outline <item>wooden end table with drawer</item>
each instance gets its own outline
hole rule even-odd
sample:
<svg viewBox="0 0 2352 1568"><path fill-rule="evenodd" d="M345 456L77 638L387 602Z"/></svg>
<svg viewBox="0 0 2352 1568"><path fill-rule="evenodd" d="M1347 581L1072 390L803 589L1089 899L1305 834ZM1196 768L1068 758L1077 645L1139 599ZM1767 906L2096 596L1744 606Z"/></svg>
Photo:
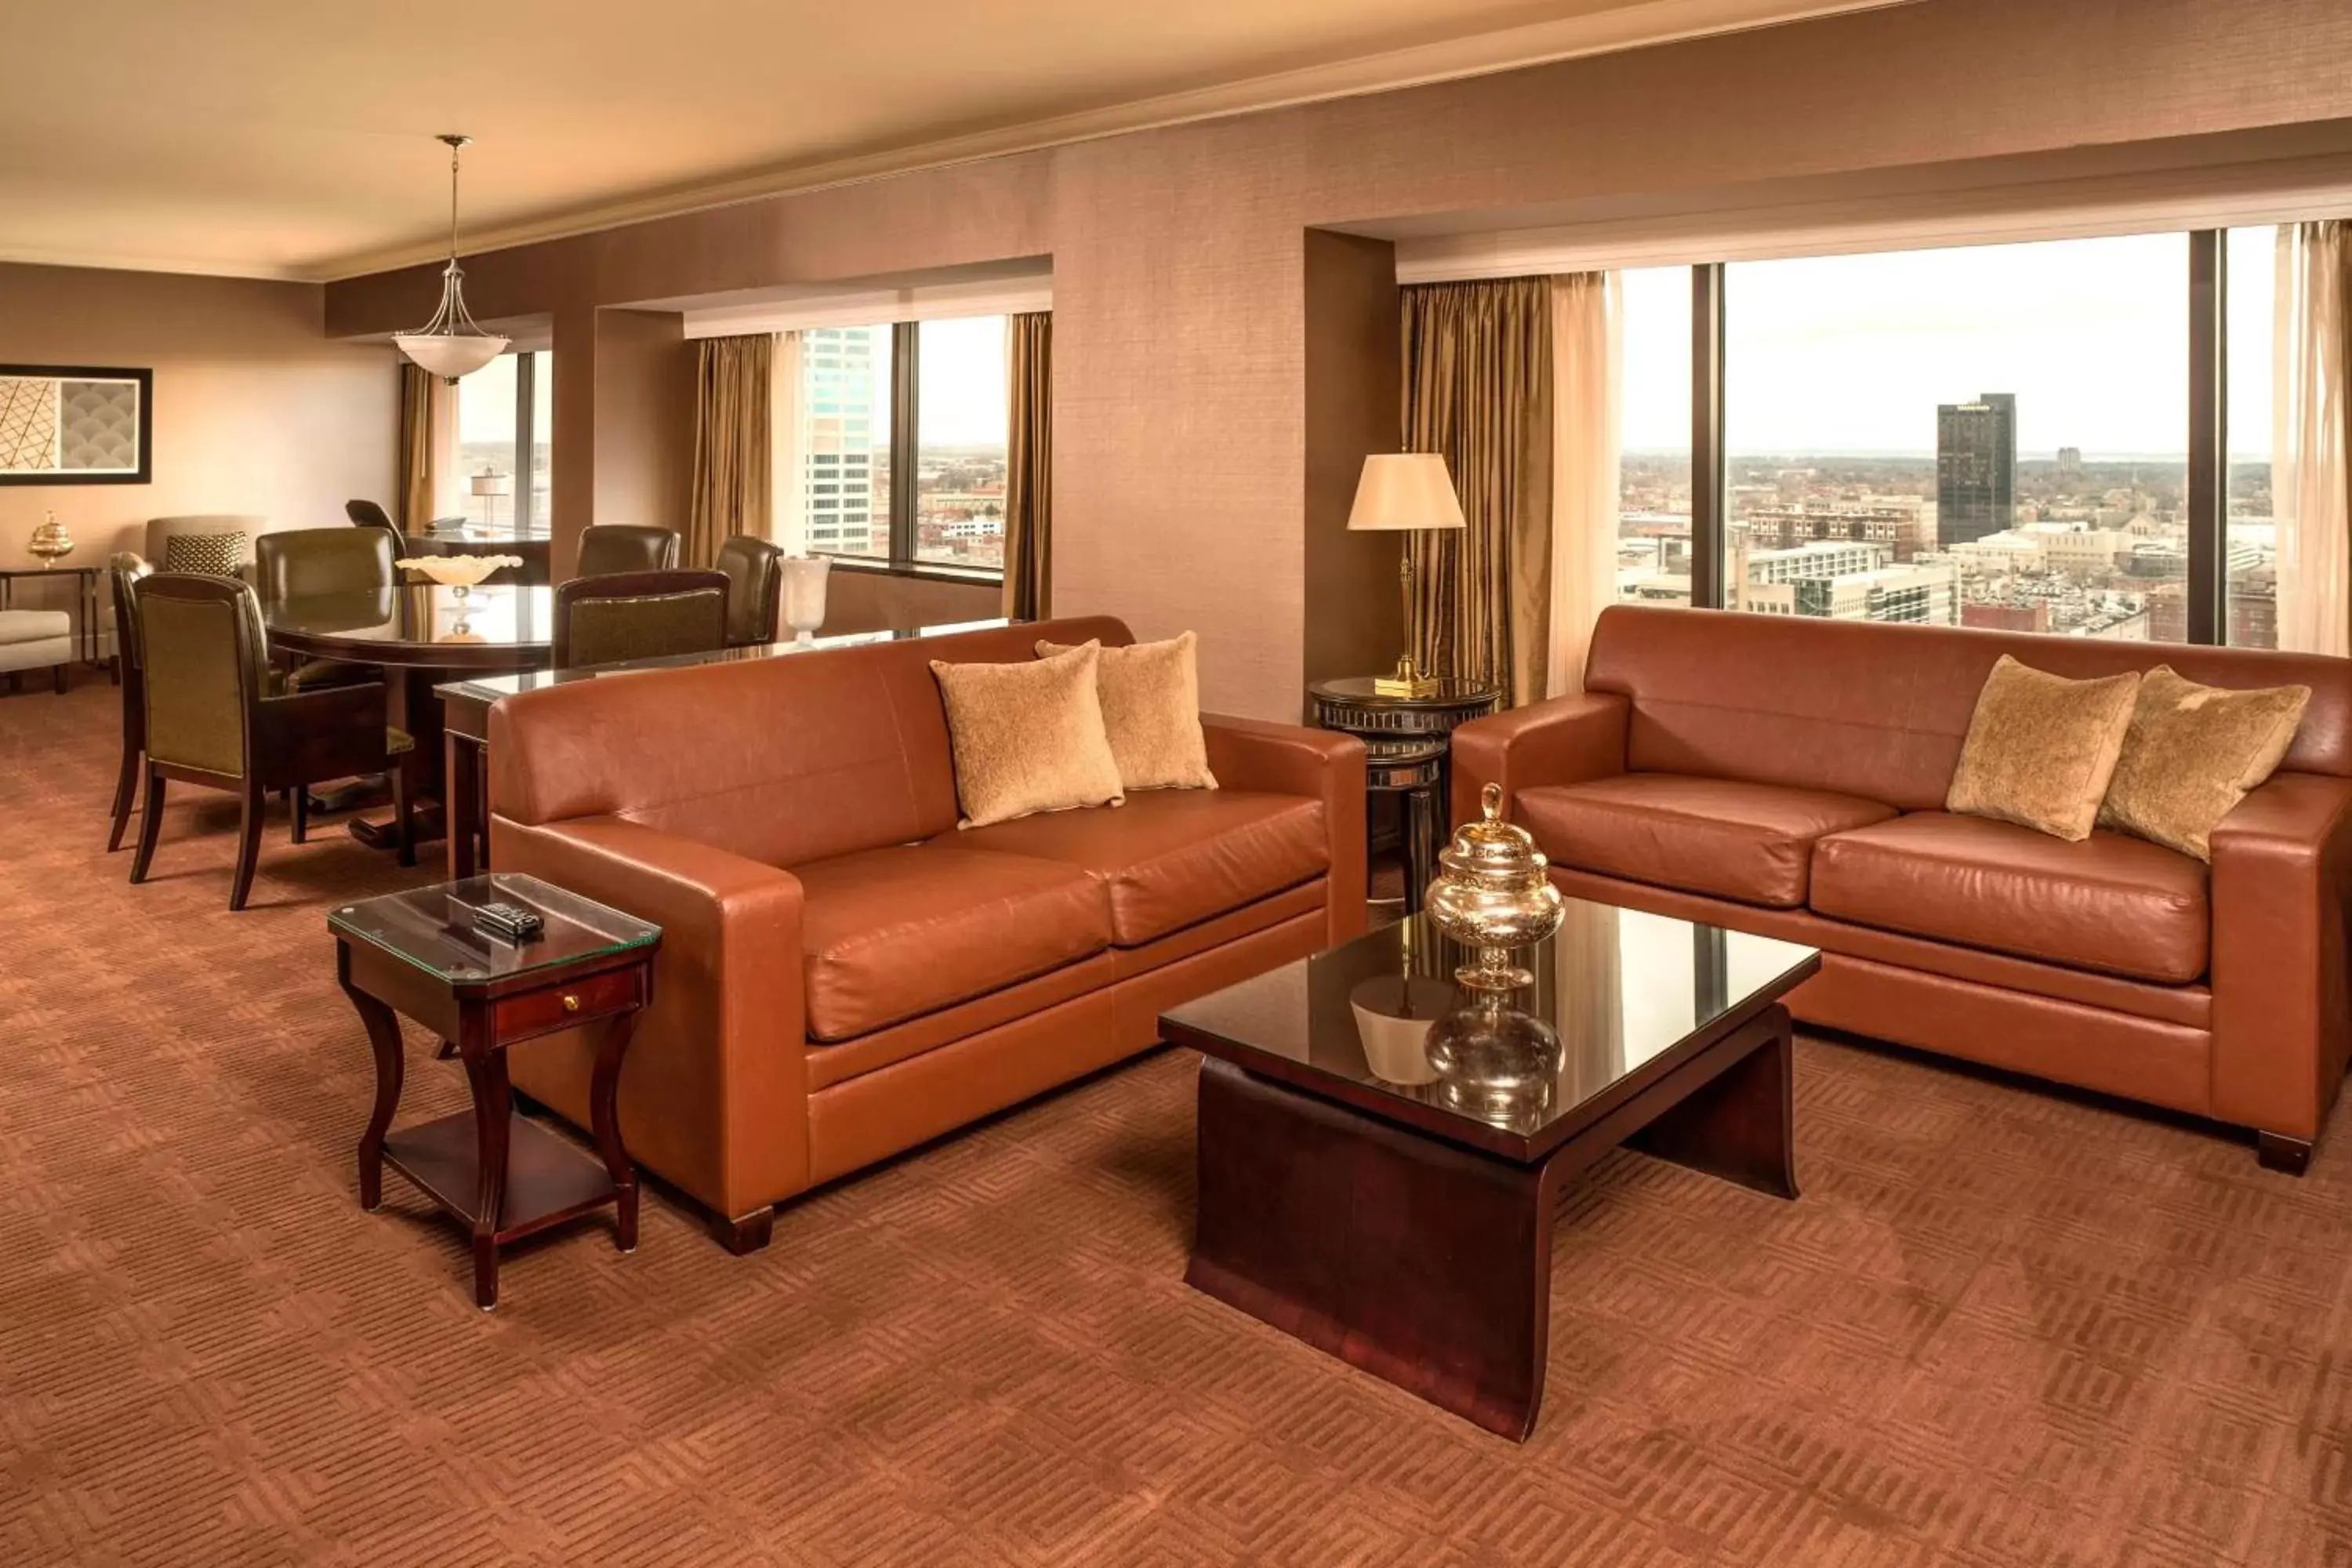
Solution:
<svg viewBox="0 0 2352 1568"><path fill-rule="evenodd" d="M376 1101L357 1154L360 1202L371 1212L381 1203L382 1170L387 1163L471 1232L477 1304L487 1311L497 1304L499 1247L612 1204L619 1249L632 1252L636 1242L638 1185L620 1134L614 1102L621 1068L636 1018L648 1003L661 929L529 876L493 873L339 907L328 920L338 944L338 979L367 1029L377 1068ZM597 1161L514 1110L505 1052L512 1045L586 1025L603 1027L589 1098ZM456 1047L472 1089L473 1110L393 1131L405 1070L399 1015L413 1018ZM537 940L509 943L476 927L472 911L494 900L531 909L544 923Z"/></svg>

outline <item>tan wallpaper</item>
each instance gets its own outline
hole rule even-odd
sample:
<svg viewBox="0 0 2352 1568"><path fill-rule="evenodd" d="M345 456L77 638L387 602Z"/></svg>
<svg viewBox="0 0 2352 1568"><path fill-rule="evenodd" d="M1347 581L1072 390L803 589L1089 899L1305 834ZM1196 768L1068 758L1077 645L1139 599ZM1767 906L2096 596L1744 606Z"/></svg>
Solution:
<svg viewBox="0 0 2352 1568"><path fill-rule="evenodd" d="M1337 321L1361 309L1359 268L1306 266L1305 231L1423 217L1502 228L1562 212L1715 210L1757 200L1777 182L1937 189L1961 160L2012 160L2024 178L2035 156L2100 143L2123 147L2123 166L2160 168L2198 155L2198 137L2301 121L2352 121L2352 5L2334 0L1926 0L1916 4L1200 125L1150 132L702 213L487 256L469 263L468 290L480 315L575 310L768 284L845 279L1020 256L1051 255L1055 293L1055 607L1064 614L1118 613L1144 637L1200 631L1204 701L1227 710L1292 716L1307 670L1379 639L1370 574L1344 565L1335 592L1311 585L1338 486L1353 484L1338 434L1378 422L1366 405L1309 419L1308 397L1345 396L1349 378L1393 374L1393 348L1368 336L1352 368ZM430 310L431 269L413 269L330 286L330 331L386 331ZM593 458L565 452L559 437L558 505L594 490Z"/></svg>
<svg viewBox="0 0 2352 1568"><path fill-rule="evenodd" d="M23 547L46 511L53 510L78 544L68 564L100 563L115 549L142 549L145 519L194 512L259 513L274 527L342 525L344 501L358 496L390 500L397 384L391 349L328 341L322 337L323 292L318 286L0 264L0 362L152 368L154 402L153 479L147 485L0 486L0 566L33 564ZM32 584L15 601L28 607L44 598L64 606L68 595Z"/></svg>

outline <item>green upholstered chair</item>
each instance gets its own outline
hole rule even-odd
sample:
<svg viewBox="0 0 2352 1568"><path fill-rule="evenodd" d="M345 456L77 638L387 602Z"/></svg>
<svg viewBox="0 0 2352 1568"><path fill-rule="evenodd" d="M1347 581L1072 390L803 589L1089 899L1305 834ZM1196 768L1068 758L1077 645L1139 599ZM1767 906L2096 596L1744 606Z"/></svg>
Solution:
<svg viewBox="0 0 2352 1568"><path fill-rule="evenodd" d="M620 524L590 525L583 531L576 574L584 576L671 570L678 566L680 541L677 531L650 526Z"/></svg>
<svg viewBox="0 0 2352 1568"><path fill-rule="evenodd" d="M667 571L604 574L573 579L556 587L552 656L556 668L568 668L644 660L722 649L727 644L729 579L719 572Z"/></svg>
<svg viewBox="0 0 2352 1568"><path fill-rule="evenodd" d="M396 584L397 533L370 526L282 531L265 534L254 541L255 583L264 601L331 595L380 592ZM291 662L284 678L288 690L382 681L380 668L325 658Z"/></svg>
<svg viewBox="0 0 2352 1568"><path fill-rule="evenodd" d="M415 864L407 736L386 727L383 689L380 684L341 686L272 695L258 598L249 584L198 574L157 573L137 582L132 595L144 710L144 801L131 882L143 883L154 856L168 779L230 791L241 798L240 844L228 907L241 910L251 887L268 793L289 788L296 797L295 842L303 841L302 787L316 782L392 771L402 864Z"/></svg>
<svg viewBox="0 0 2352 1568"><path fill-rule="evenodd" d="M717 552L716 568L730 580L727 640L730 646L757 646L774 642L777 637L784 551L769 541L738 535L724 542Z"/></svg>
<svg viewBox="0 0 2352 1568"><path fill-rule="evenodd" d="M143 682L136 626L136 584L153 574L153 567L139 554L124 552L110 556L109 565L116 637L115 666L122 701L122 747L107 847L110 853L120 849L138 793L145 732Z"/></svg>

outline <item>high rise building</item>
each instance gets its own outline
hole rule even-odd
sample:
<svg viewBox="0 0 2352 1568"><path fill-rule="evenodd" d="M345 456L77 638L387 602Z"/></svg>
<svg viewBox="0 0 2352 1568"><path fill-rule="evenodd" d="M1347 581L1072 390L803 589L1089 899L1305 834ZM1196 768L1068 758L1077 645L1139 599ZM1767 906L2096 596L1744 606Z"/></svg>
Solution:
<svg viewBox="0 0 2352 1568"><path fill-rule="evenodd" d="M2016 484L2015 396L2009 394L1984 394L1972 403L1939 405L1937 426L1937 536L1944 549L2009 529L2014 521Z"/></svg>
<svg viewBox="0 0 2352 1568"><path fill-rule="evenodd" d="M876 331L866 327L807 329L803 334L805 486L803 516L806 550L863 556L877 554L874 497L877 473L874 436L877 397Z"/></svg>

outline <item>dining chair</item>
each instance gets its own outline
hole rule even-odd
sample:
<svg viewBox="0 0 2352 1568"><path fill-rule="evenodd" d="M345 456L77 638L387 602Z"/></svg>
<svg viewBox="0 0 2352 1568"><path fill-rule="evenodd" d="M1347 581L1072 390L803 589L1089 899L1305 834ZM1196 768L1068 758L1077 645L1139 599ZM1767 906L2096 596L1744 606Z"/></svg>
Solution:
<svg viewBox="0 0 2352 1568"><path fill-rule="evenodd" d="M395 585L398 534L371 526L282 531L263 535L254 542L256 584L263 599L273 602L332 595L380 593ZM314 658L291 662L284 679L289 689L381 681L381 668L335 660Z"/></svg>
<svg viewBox="0 0 2352 1568"><path fill-rule="evenodd" d="M728 639L729 646L758 646L776 641L785 551L771 542L749 536L734 536L722 542L717 553L715 567L730 580Z"/></svg>
<svg viewBox="0 0 2352 1568"><path fill-rule="evenodd" d="M401 531L382 505L373 500L352 499L344 503L347 516L352 525L381 529L398 538Z"/></svg>
<svg viewBox="0 0 2352 1568"><path fill-rule="evenodd" d="M582 576L672 570L677 567L681 538L676 531L651 526L625 524L593 524L583 530L576 574Z"/></svg>
<svg viewBox="0 0 2352 1568"><path fill-rule="evenodd" d="M122 700L122 748L106 848L110 853L120 849L137 795L145 745L145 715L142 670L135 618L137 584L153 573L153 567L141 555L124 551L110 557L109 573L114 614L116 673Z"/></svg>
<svg viewBox="0 0 2352 1568"><path fill-rule="evenodd" d="M144 792L140 835L129 881L144 882L155 852L168 779L232 792L241 800L240 839L229 900L232 911L244 909L255 872L268 793L331 780L388 771L392 773L401 863L415 864L411 803L412 739L385 724L384 691L380 684L331 687L272 696L258 598L250 584L194 574L154 573L139 581L133 593L144 708ZM302 841L302 820L297 815L295 842Z"/></svg>
<svg viewBox="0 0 2352 1568"><path fill-rule="evenodd" d="M727 646L729 578L716 571L670 571L583 575L556 586L554 600L552 661L556 668L574 668L719 650Z"/></svg>

